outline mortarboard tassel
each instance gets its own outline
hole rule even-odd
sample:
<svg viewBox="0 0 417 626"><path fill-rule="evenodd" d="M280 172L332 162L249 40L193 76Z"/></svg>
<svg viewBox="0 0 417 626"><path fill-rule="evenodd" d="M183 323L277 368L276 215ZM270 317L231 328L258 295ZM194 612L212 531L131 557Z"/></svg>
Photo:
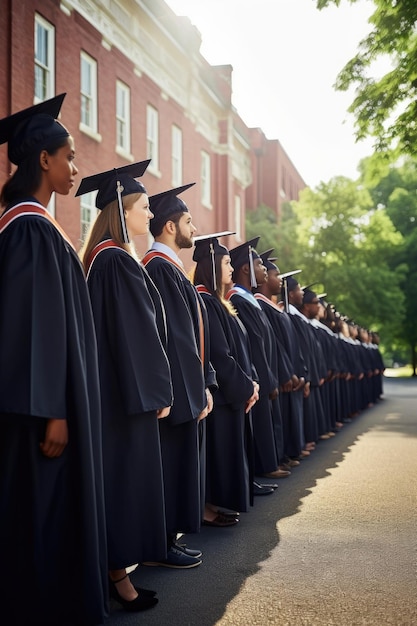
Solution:
<svg viewBox="0 0 417 626"><path fill-rule="evenodd" d="M217 286L216 277L215 258L215 254L213 242L211 240L210 245L210 253L212 270L213 290L215 293Z"/></svg>
<svg viewBox="0 0 417 626"><path fill-rule="evenodd" d="M252 252L252 248L253 247L249 246L249 258L250 278L251 287L256 289L257 285L257 281L256 280L254 266Z"/></svg>
<svg viewBox="0 0 417 626"><path fill-rule="evenodd" d="M288 285L287 280L288 279L284 278L284 308L285 312L289 313L289 309L288 290Z"/></svg>
<svg viewBox="0 0 417 626"><path fill-rule="evenodd" d="M119 180L118 179L116 186L118 201L119 212L122 230L122 235L124 243L129 243L129 239L127 229L124 213L123 204L121 195L124 189Z"/></svg>

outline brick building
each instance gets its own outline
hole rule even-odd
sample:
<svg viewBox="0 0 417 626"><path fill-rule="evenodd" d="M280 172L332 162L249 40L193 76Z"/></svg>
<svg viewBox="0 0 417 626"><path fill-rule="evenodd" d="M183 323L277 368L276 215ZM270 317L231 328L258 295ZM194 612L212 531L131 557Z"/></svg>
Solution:
<svg viewBox="0 0 417 626"><path fill-rule="evenodd" d="M74 136L79 180L84 176L146 158L153 159L142 180L150 195L171 187L191 182L198 183L184 194L199 234L229 229L238 233L227 242L232 246L244 238L244 216L247 208L253 209L263 203L273 208L279 219L281 202L296 198L305 184L278 141L267 140L261 130L248 128L231 103L232 85L232 66L211 66L200 53L201 35L187 18L177 16L163 0L2 0L0 51L0 118L61 92L67 92L60 118ZM80 198L58 196L53 200L50 209L77 246L95 214L93 193ZM0 146L0 185L5 181L10 172L6 146ZM142 239L136 242L139 252L145 252L148 243Z"/></svg>

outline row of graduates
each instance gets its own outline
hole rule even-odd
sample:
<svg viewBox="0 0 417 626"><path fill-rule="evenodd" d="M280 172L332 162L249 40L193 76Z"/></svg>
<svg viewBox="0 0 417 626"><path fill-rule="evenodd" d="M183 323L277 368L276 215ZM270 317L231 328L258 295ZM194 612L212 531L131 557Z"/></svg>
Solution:
<svg viewBox="0 0 417 626"><path fill-rule="evenodd" d="M301 352L302 340L294 341L295 316L285 314L261 290L271 271L248 242L229 252L214 235L196 240L194 286L185 272L178 254L183 248L192 248L195 229L188 207L178 196L191 185L148 197L145 187L136 179L144 175L149 160L84 178L76 195L98 190L96 202L99 214L81 252L82 263L62 227L45 210L53 192L67 195L73 186L77 170L74 164L75 148L70 132L57 119L64 95L0 120L0 143L8 142L8 159L18 167L0 193L4 211L0 219L0 551L6 567L0 573L3 610L10 625L103 625L108 611L108 593L128 611L143 611L157 604L156 592L134 585L125 570L133 564L161 565L181 569L201 565L201 551L178 541L178 535L199 532L201 525L227 526L238 523L239 512L248 510L253 502L254 476L283 477L307 453L307 446L333 426L330 418L340 414L329 411L329 422L322 426L323 415L307 398L314 397L313 363ZM371 398L369 386L358 385L358 397L347 410L343 376L332 379L341 415ZM156 241L140 263L130 240L151 230ZM269 317L269 308L282 317L281 337ZM25 603L18 583L23 570L31 585L25 586ZM258 484L261 494L273 491ZM357 373L350 370L351 380L359 380Z"/></svg>
<svg viewBox="0 0 417 626"><path fill-rule="evenodd" d="M249 413L259 394L250 359L242 343L237 342L242 361L229 360L229 369L224 369L222 393L242 424L241 438L245 451L236 446L242 477L228 485L236 511L222 511L206 499L205 419L213 410L212 392L219 393L216 407L221 413L222 398L209 355L210 342L207 312L202 299L184 271L177 252L193 245L194 226L186 204L177 196L191 185L148 197L145 187L137 179L144 174L149 160L84 178L76 195L96 190L98 215L79 258L68 236L46 209L53 193L69 195L77 174L74 142L67 128L57 119L65 94L0 120L0 143L7 143L9 161L18 167L1 189L0 256L0 547L2 562L0 585L3 614L11 626L29 624L62 626L103 624L107 616L109 595L130 611L141 611L157 605L156 592L133 585L125 569L138 563L179 568L200 566L202 553L177 541L179 533L199 532L203 518L208 525L223 526L237 523L238 514L251 504ZM155 243L140 263L129 239L148 233L150 220ZM20 601L22 573L31 583L25 586L25 602ZM207 480L207 493L216 499L216 487ZM243 327L238 326L230 331L244 334Z"/></svg>
<svg viewBox="0 0 417 626"><path fill-rule="evenodd" d="M283 436L277 448L283 451L284 467L288 466L288 459L308 456L320 440L330 438L355 416L379 400L382 395L382 378L384 366L378 347L378 337L340 315L324 298L327 294L319 294L312 290L313 285L302 288L294 276L302 270L281 274L271 255L272 249L260 255L267 272L266 279L253 288L254 296L268 319L276 341L279 366L281 418Z"/></svg>
<svg viewBox="0 0 417 626"><path fill-rule="evenodd" d="M273 249L258 255L256 248L260 238L255 238L230 251L231 263L234 269L232 289L225 285L210 293L225 304L230 303L246 330L249 340L251 358L260 388L258 401L251 410L254 445L254 472L256 477L285 478L300 461L311 453L318 441L329 438L361 411L376 402L382 395L383 362L376 341L372 342L366 330L346 321L322 300L325 294L316 294L310 287L303 289L295 278L300 270L281 273L271 254ZM229 253L223 246L217 246L217 254L221 256ZM220 343L216 332L212 337L211 346ZM209 311L211 297L204 300ZM199 274L197 265L196 277L198 282ZM206 294L209 277L206 276Z"/></svg>

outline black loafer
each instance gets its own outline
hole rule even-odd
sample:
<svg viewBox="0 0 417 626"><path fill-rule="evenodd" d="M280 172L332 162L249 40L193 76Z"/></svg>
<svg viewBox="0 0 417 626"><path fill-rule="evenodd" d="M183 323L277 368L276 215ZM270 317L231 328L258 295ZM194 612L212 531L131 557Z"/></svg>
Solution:
<svg viewBox="0 0 417 626"><path fill-rule="evenodd" d="M262 485L256 482L253 482L253 494L254 496L265 495L269 495L273 493L274 493L274 489L268 486Z"/></svg>

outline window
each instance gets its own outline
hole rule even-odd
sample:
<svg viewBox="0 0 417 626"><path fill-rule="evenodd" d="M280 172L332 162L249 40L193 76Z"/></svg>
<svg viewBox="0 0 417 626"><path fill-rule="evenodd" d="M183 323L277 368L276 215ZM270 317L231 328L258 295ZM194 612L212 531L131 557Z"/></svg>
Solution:
<svg viewBox="0 0 417 626"><path fill-rule="evenodd" d="M172 156L171 160L172 164L172 186L177 187L182 185L182 131L178 126L174 125L172 127Z"/></svg>
<svg viewBox="0 0 417 626"><path fill-rule="evenodd" d="M91 192L85 194L81 196L80 210L81 222L81 241L84 242L86 236L89 230L90 226L94 220L97 214L97 209L95 205L96 196L96 192Z"/></svg>
<svg viewBox="0 0 417 626"><path fill-rule="evenodd" d="M117 148L128 154L130 153L130 91L129 87L120 81L116 81L116 144Z"/></svg>
<svg viewBox="0 0 417 626"><path fill-rule="evenodd" d="M282 170L281 177L282 181L281 182L281 188L283 195L283 197L285 197L287 192L286 170L284 166L282 166Z"/></svg>
<svg viewBox="0 0 417 626"><path fill-rule="evenodd" d="M54 65L55 57L55 30L53 26L39 15L35 13L34 50L34 86L35 102L39 102L53 97L55 93Z"/></svg>
<svg viewBox="0 0 417 626"><path fill-rule="evenodd" d="M97 131L97 64L95 60L84 52L82 50L81 55L81 90L81 127L96 133Z"/></svg>
<svg viewBox="0 0 417 626"><path fill-rule="evenodd" d="M239 195L235 195L234 210L235 208L235 224L234 228L235 232L235 237L236 241L241 241L241 199Z"/></svg>
<svg viewBox="0 0 417 626"><path fill-rule="evenodd" d="M158 171L159 169L158 136L158 111L149 104L147 107L147 158L152 160L149 166L149 170L154 171Z"/></svg>
<svg viewBox="0 0 417 626"><path fill-rule="evenodd" d="M204 206L211 209L211 177L210 156L207 152L203 151L201 153L201 200Z"/></svg>

